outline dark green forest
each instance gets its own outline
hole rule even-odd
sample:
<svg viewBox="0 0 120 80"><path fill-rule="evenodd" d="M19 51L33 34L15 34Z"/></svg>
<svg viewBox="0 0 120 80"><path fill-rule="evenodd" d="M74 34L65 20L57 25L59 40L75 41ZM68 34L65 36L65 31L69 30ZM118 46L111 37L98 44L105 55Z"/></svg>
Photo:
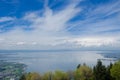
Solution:
<svg viewBox="0 0 120 80"><path fill-rule="evenodd" d="M26 73L21 76L20 80L120 80L120 61L118 61L113 64L111 63L107 66L103 65L102 62L103 61L98 60L97 64L93 67L92 68L90 67L86 64L81 64L83 65L79 64L76 68L76 69L72 71L68 71L66 72L58 70L53 72L47 72L43 74L35 73L37 72L32 72Z"/></svg>

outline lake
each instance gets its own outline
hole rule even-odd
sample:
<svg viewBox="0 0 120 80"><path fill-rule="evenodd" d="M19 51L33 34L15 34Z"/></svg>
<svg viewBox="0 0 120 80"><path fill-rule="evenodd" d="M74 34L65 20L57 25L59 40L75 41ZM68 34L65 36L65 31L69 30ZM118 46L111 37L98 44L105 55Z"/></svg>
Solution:
<svg viewBox="0 0 120 80"><path fill-rule="evenodd" d="M27 67L26 71L38 72L42 73L50 71L60 70L67 71L76 69L76 68L78 64L82 64L85 63L91 67L93 67L96 63L98 59L107 59L103 61L102 60L103 64L107 65L111 62L115 62L113 61L112 60L116 58L120 58L120 51L61 51L63 50L57 51L19 51L21 50L17 51L18 50L14 51L14 50L12 51L0 51L0 60L4 60L12 62L16 62L23 63L27 65ZM109 61L110 60L112 61Z"/></svg>

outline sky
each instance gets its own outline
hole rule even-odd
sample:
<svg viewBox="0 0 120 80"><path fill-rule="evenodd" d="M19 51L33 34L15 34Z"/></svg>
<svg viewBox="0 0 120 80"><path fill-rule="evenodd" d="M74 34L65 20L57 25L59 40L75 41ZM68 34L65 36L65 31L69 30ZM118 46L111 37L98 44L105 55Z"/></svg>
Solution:
<svg viewBox="0 0 120 80"><path fill-rule="evenodd" d="M29 50L62 50L60 49L69 50L119 50L120 48L120 8L119 3L120 5L120 0L0 0L0 50Z"/></svg>

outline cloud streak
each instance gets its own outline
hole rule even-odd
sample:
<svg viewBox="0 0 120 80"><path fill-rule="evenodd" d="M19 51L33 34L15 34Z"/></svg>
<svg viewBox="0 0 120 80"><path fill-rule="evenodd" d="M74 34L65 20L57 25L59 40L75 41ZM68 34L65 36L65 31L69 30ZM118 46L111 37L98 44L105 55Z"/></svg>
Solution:
<svg viewBox="0 0 120 80"><path fill-rule="evenodd" d="M80 8L76 8L77 4L78 3L70 4L66 7L67 8L61 10L57 12L55 12L47 6L47 1L45 4L45 10L41 13L41 12L41 11L32 12L26 13L26 15L19 19L16 19L16 22L18 22L14 24L15 26L12 30L6 33L0 34L1 42L1 48L10 49L15 47L19 49L25 49L30 46L33 50L35 46L36 49L42 49L47 46L52 47L57 39L65 38L67 34L67 31L66 33L65 29L68 24L67 22L71 19L78 13L80 12ZM5 18L1 18L1 22L10 21L14 19L7 17L6 17ZM27 32L28 31L22 29L25 28L28 27L32 28L32 30ZM29 23L29 27L28 24L19 24L23 21L27 22ZM39 15L41 14L42 14L43 15Z"/></svg>
<svg viewBox="0 0 120 80"><path fill-rule="evenodd" d="M96 8L89 11L86 13L85 12L85 16L83 20L79 20L76 22L71 23L70 26L72 27L68 28L68 30L72 30L73 28L77 33L77 31L81 31L80 33L82 34L83 31L83 34L89 35L90 34L94 35L95 34L104 33L104 31L108 31L107 32L117 29L115 30L119 30L120 29L119 25L120 25L119 23L120 19L120 13L119 9L120 9L119 5L120 1L116 1L116 2L106 4L98 6L99 7L94 7ZM113 36L112 34L111 36Z"/></svg>
<svg viewBox="0 0 120 80"><path fill-rule="evenodd" d="M6 17L4 17L0 18L0 23L9 22L6 25L0 24L1 27L10 26L9 21L12 22L12 30L8 30L7 32L3 33L0 34L0 49L84 49L82 48L89 49L97 49L95 48L101 49L105 48L106 49L119 49L120 39L120 34L119 30L120 30L119 24L120 18L120 13L118 5L119 1L114 3L115 4L109 4L97 7L93 10L87 13L85 13L85 17L83 20L79 19L75 21L71 22L69 21L79 15L83 10L82 7L78 6L81 1L77 0L73 1L70 1L70 3L62 9L56 12L48 6L48 4L47 0L46 1L44 6L44 10L29 12L25 13L25 15L20 18ZM109 15L114 15L112 14L116 14L115 16L111 16ZM114 30L118 30L117 32L115 31L114 33ZM112 5L111 6L111 7L108 6Z"/></svg>
<svg viewBox="0 0 120 80"><path fill-rule="evenodd" d="M16 19L12 17L1 17L0 19L0 23L10 21L12 21Z"/></svg>

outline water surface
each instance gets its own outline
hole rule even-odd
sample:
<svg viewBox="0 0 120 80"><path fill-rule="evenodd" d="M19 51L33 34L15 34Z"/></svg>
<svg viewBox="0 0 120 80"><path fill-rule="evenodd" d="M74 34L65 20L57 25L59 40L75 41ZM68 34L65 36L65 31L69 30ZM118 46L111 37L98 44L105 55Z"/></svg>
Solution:
<svg viewBox="0 0 120 80"><path fill-rule="evenodd" d="M49 71L61 70L66 71L73 70L78 66L76 65L85 63L90 66L91 66L91 67L95 65L98 59L113 59L111 58L113 57L109 58L105 56L107 53L109 57L109 55L108 51L10 51L4 52L6 51L1 51L0 54L0 60L6 60L12 62L18 62L26 64L28 66L27 69L28 73L30 71L43 73ZM103 61L103 64L107 65L111 62L113 61Z"/></svg>

